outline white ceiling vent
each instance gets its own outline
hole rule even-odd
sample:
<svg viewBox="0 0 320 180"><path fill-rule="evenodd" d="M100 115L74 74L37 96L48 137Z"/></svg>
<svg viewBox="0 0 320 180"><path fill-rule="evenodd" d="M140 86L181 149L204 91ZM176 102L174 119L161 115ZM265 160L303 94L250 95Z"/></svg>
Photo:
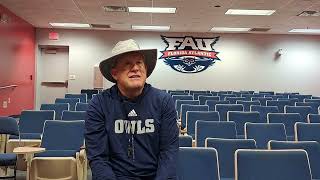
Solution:
<svg viewBox="0 0 320 180"><path fill-rule="evenodd" d="M252 28L251 27L250 32L266 32L272 29L270 28Z"/></svg>
<svg viewBox="0 0 320 180"><path fill-rule="evenodd" d="M91 24L91 27L94 28L103 29L107 29L111 28L111 26L107 24Z"/></svg>
<svg viewBox="0 0 320 180"><path fill-rule="evenodd" d="M127 12L128 10L128 8L124 6L103 6L104 10L107 12Z"/></svg>

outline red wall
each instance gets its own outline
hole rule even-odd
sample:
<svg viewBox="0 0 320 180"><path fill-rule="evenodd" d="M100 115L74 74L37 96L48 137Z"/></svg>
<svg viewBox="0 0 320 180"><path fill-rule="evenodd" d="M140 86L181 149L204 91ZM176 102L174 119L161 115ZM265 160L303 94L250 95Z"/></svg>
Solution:
<svg viewBox="0 0 320 180"><path fill-rule="evenodd" d="M31 25L11 12L0 4L0 14L6 14L9 18L8 23L0 23L0 116L4 116L20 114L21 110L26 109L34 109L34 96L35 56L35 28ZM1 87L14 84L18 86L15 88L1 89ZM10 101L7 108L3 108L3 102L8 100L10 97Z"/></svg>

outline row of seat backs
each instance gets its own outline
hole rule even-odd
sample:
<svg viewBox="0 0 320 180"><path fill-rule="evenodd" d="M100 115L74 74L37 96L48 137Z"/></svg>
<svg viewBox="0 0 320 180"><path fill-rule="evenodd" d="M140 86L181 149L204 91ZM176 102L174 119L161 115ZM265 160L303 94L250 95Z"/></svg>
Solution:
<svg viewBox="0 0 320 180"><path fill-rule="evenodd" d="M87 103L88 101L88 99L87 94L83 93L79 94L74 94L66 93L64 98L72 98L79 99L79 102L83 103Z"/></svg>
<svg viewBox="0 0 320 180"><path fill-rule="evenodd" d="M193 91L185 90L175 91L169 90L168 92L171 96L176 95L192 95L192 96L196 94L196 95L200 94L201 95L215 96L226 95L232 95L229 97L272 97L273 99L282 98L298 98L300 102L301 101L304 99L320 99L320 97L318 97L310 95L302 95L298 93L276 93L272 91L262 91L255 93L257 92L251 91L242 91L238 92L232 91L218 91L220 92L204 90L202 91Z"/></svg>
<svg viewBox="0 0 320 180"><path fill-rule="evenodd" d="M243 129L245 122L260 123L281 123L285 124L286 131L290 139L293 139L294 132L293 129L295 122L309 122L313 123L316 122L320 122L320 114L309 114L302 112L296 111L291 111L296 113L288 113L278 113L278 112L275 106L274 109L269 109L273 111L268 112L264 112L254 111L250 112L236 111L227 111L227 121L233 121L236 123L237 131L238 136L244 135ZM195 129L195 124L197 120L210 121L225 121L220 119L220 112L214 111L187 111L186 116L186 127L188 134L194 137ZM307 109L311 107L306 107L300 106L302 107L288 107L291 108L305 108ZM264 118L265 114L267 117L267 119ZM269 108L272 106L268 107Z"/></svg>
<svg viewBox="0 0 320 180"><path fill-rule="evenodd" d="M282 113L268 113L268 122L263 121L259 118L259 114L256 112L245 112L230 111L228 114L228 120L225 124L218 122L221 126L226 126L230 127L225 130L221 134L228 132L233 136L230 137L241 138L245 138L246 126L246 124L257 123L258 125L269 124L268 126L276 126L276 124L279 124L279 129L283 131L274 131L279 133L275 134L280 138L276 140L286 139L290 140L294 140L295 135L294 128L296 123L300 122L304 122L301 118L299 114L295 113L290 113L286 114ZM187 130L188 134L195 138L197 143L203 146L203 141L208 135L213 133L215 134L219 132L219 127L210 121L196 120L195 125L191 125ZM320 119L320 115L317 115L317 118ZM266 129L266 131L273 132ZM195 129L193 132L193 128Z"/></svg>
<svg viewBox="0 0 320 180"><path fill-rule="evenodd" d="M270 113L287 113L285 114L294 113L299 113L301 117L300 119L303 121L307 121L308 114L317 114L320 108L319 106L317 111L316 111L309 106L290 106L286 105L284 108L284 112L280 112L278 107L276 106L269 106L251 105L250 107L250 111L248 112L259 112L259 115L262 122L267 120L267 114ZM215 111L209 108L209 106L205 105L181 104L181 108L180 117L182 128L186 128L187 119L187 115L188 111ZM227 121L227 113L230 111L243 111L243 105L241 104L218 104L214 105L216 106L215 110L219 112L220 117L220 121ZM200 116L197 118L201 118Z"/></svg>
<svg viewBox="0 0 320 180"><path fill-rule="evenodd" d="M55 104L65 103L69 104L69 110L71 111L75 111L76 104L80 102L80 99L78 98L56 98L55 100Z"/></svg>
<svg viewBox="0 0 320 180"><path fill-rule="evenodd" d="M266 149L268 140L287 140L291 141L295 140L300 141L308 141L312 140L315 141L320 142L320 123L307 123L299 122L295 123L294 128L294 136L288 136L284 123L256 123L246 122L244 125L244 135L238 135L237 133L236 122L225 122L203 121L197 121L196 123L195 142L195 146L199 147L203 147L205 144L205 139L209 137L219 138L234 139L255 139L259 148ZM192 140L192 136L190 136Z"/></svg>
<svg viewBox="0 0 320 180"><path fill-rule="evenodd" d="M307 102L298 102L290 100L268 100L267 98L261 99L263 98L257 99L253 99L248 101L246 100L233 99L227 98L227 100L217 100L217 98L212 96L210 99L206 100L204 104L201 100L191 100L193 99L185 100L179 100L175 101L175 106L178 113L179 114L181 110L183 104L198 105L208 105L210 110L215 110L215 105L220 104L242 104L244 109L244 111L250 111L250 109L252 105L273 106L277 106L280 112L284 112L285 110L285 106L310 106L312 109L313 113L317 113L318 109L320 105L320 99L310 99L305 101Z"/></svg>
<svg viewBox="0 0 320 180"><path fill-rule="evenodd" d="M94 95L99 93L99 90L97 89L81 89L80 93L82 94L86 94L87 96L87 100L91 100L93 96Z"/></svg>
<svg viewBox="0 0 320 180"><path fill-rule="evenodd" d="M307 152L301 149L297 150L285 149L287 150L266 150L244 149L238 149L234 151L233 147L229 148L229 151L224 151L220 151L214 148L185 148L181 147L179 150L178 171L178 178L185 180L192 180L196 179L207 180L233 179L240 180L256 179L263 180L277 179L286 180L311 180L313 174L311 175L309 160ZM252 148L255 144L251 141L239 140L238 146L242 148L245 147ZM224 155L219 155L222 152Z"/></svg>
<svg viewBox="0 0 320 180"><path fill-rule="evenodd" d="M69 103L56 103L54 104L42 104L40 108L40 110L54 110L56 114L55 119L57 120L61 120L62 116L64 111L71 111ZM87 111L88 107L88 103L85 103L77 102L75 106L75 111Z"/></svg>
<svg viewBox="0 0 320 180"><path fill-rule="evenodd" d="M41 133L42 134L41 143L41 147L46 148L46 152L42 153L48 155L48 151L54 151L50 155L64 154L68 151L72 151L75 155L75 152L80 150L80 149L84 144L84 132L85 124L84 120L68 121L45 120ZM9 117L0 117L0 134L5 134L19 136L19 130L21 125L16 119ZM63 152L57 152L58 150L61 151ZM41 154L38 155L41 156Z"/></svg>
<svg viewBox="0 0 320 180"><path fill-rule="evenodd" d="M229 90L227 91L220 91L202 90L163 90L166 92L172 95L177 94L187 94L192 95L196 93L203 93L216 95L225 94L234 94L238 96L240 96L244 94L252 94L273 95L283 95L287 96L292 95L299 95L299 93L298 92L290 93L287 92L283 93L271 91L260 91L256 92L252 90L246 91L248 90L234 91Z"/></svg>
<svg viewBox="0 0 320 180"><path fill-rule="evenodd" d="M21 114L19 121L19 129L21 134L20 136L21 139L39 139L41 138L41 134L43 130L44 124L46 120L55 120L55 111L51 110L42 110L38 111L24 110ZM63 111L62 118L60 119L68 121L75 120L85 120L86 115L86 111ZM10 136L11 139L18 139L19 137L15 136Z"/></svg>
<svg viewBox="0 0 320 180"><path fill-rule="evenodd" d="M241 96L238 96L234 94L220 94L216 96L213 95L208 93L197 93L193 94L180 94L172 95L172 97L175 103L178 100L199 100L200 104L204 104L206 100L229 100L233 102L234 104L237 100L250 101L255 100L259 100L264 105L266 104L266 100L287 100L291 102L291 103L300 102L317 102L319 98L320 97L314 97L311 95L292 95L288 96L282 95L274 95L254 94L245 94Z"/></svg>

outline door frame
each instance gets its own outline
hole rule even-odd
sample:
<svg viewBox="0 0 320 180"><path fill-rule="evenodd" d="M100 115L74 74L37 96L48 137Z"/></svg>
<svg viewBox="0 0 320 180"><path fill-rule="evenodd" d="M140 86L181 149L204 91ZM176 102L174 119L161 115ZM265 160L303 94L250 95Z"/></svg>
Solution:
<svg viewBox="0 0 320 180"><path fill-rule="evenodd" d="M39 68L41 68L41 66L39 66L39 64L41 60L41 53L42 49L64 49L70 51L70 50L69 46L65 45L38 45L38 47L36 49L35 72L35 81L34 86L35 84L34 98L35 96L34 102L35 106L34 106L36 110L39 110L41 105L40 99L40 95L39 95L41 88L41 82L38 72L39 72ZM70 59L67 61L69 62ZM70 56L68 57L70 58ZM69 68L70 70L70 67Z"/></svg>

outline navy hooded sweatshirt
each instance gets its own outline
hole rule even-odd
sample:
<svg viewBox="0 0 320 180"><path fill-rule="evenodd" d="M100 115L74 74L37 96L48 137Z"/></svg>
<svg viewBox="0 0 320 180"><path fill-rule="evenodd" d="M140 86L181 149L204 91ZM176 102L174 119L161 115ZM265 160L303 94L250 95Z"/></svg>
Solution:
<svg viewBox="0 0 320 180"><path fill-rule="evenodd" d="M173 101L170 95L158 89L154 88L150 84L145 84L142 94L133 100L129 100L121 95L116 85L97 95L90 101L85 124L86 128L85 133L86 149L87 155L92 172L93 180L176 180L176 168L178 152L178 128L176 122L176 113Z"/></svg>

